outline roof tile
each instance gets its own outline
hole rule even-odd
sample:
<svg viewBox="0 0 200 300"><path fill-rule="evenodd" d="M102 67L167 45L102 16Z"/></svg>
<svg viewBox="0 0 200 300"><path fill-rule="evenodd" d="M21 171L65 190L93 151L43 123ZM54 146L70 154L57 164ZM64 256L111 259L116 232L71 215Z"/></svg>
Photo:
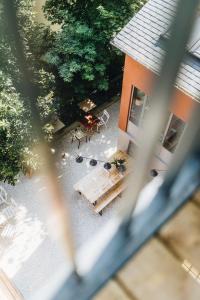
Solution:
<svg viewBox="0 0 200 300"><path fill-rule="evenodd" d="M172 19L175 14L177 2L176 0L149 0L145 6L139 11L113 40L112 43L114 45L137 61L139 62L156 73L159 71L161 62L165 51L159 46L158 42L160 39L160 35L164 33L169 27ZM176 86L189 94L196 99L200 100L200 62L189 56L182 64L177 79Z"/></svg>

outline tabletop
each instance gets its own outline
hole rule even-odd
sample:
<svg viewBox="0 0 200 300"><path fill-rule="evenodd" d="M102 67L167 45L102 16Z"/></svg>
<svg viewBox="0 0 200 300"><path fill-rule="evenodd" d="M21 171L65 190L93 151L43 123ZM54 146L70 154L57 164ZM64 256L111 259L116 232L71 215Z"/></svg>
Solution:
<svg viewBox="0 0 200 300"><path fill-rule="evenodd" d="M96 105L91 99L86 99L78 104L81 110L87 113L88 112L97 106Z"/></svg>
<svg viewBox="0 0 200 300"><path fill-rule="evenodd" d="M98 117L94 116L96 115L91 114L87 114L82 118L81 117L80 122L82 125L87 130L92 131L96 128L97 124L99 121Z"/></svg>
<svg viewBox="0 0 200 300"><path fill-rule="evenodd" d="M108 171L101 165L97 167L74 185L74 189L82 194L90 203L94 203L106 193L110 190L122 180L129 172L128 163L131 159L127 154L121 151L118 151L112 155L108 160L108 161L112 161L115 159L124 159L125 161L126 171L122 173L121 173L117 170L115 166L111 166L113 167Z"/></svg>

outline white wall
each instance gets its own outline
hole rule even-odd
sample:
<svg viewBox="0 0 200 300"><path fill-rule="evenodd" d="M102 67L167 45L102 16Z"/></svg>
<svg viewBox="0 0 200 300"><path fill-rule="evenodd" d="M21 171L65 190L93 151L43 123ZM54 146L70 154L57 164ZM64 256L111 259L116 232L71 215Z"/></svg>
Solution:
<svg viewBox="0 0 200 300"><path fill-rule="evenodd" d="M117 148L122 151L126 152L128 149L130 139L129 138L128 134L120 129L118 129L118 139Z"/></svg>

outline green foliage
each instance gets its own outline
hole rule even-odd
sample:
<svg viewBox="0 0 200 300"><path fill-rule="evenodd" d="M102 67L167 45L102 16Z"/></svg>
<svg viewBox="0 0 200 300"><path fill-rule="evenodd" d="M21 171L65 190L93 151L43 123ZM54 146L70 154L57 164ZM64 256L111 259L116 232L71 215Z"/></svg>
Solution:
<svg viewBox="0 0 200 300"><path fill-rule="evenodd" d="M122 54L111 46L110 42L112 38L124 25L141 6L144 1L134 0L136 1L128 0L89 0L47 0L44 7L44 11L48 20L54 24L57 23L61 25L61 29L53 35L53 42L43 59L52 66L52 68L65 83L65 84L71 88L75 97L80 99L87 95L90 91L97 90L101 91L109 89L110 71L115 63L119 62L119 58Z"/></svg>
<svg viewBox="0 0 200 300"><path fill-rule="evenodd" d="M12 184L14 184L18 174L22 169L22 159L24 147L30 142L30 124L28 124L25 111L20 96L13 87L11 80L0 73L0 167L1 165L0 174L0 181L5 180Z"/></svg>
<svg viewBox="0 0 200 300"><path fill-rule="evenodd" d="M0 59L1 63L0 80L0 171L0 181L6 181L11 184L15 184L20 172L26 173L32 169L35 170L38 166L38 156L31 151L37 143L37 137L32 135L32 126L30 120L31 113L23 92L23 79L15 54L15 46L14 42L7 33L7 22L10 20L6 20L3 5L0 10L1 29L0 36ZM15 0L15 4L17 9L17 16L19 24L20 34L23 44L27 65L33 75L31 79L33 84L36 84L39 88L39 92L40 96L35 100L38 106L43 124L43 129L46 136L47 140L51 140L52 134L52 129L48 123L49 117L54 111L53 94L52 89L54 85L54 76L45 70L43 65L39 60L41 53L44 49L43 41L50 35L49 29L36 23L34 17L32 0Z"/></svg>
<svg viewBox="0 0 200 300"><path fill-rule="evenodd" d="M113 37L142 5L144 1L134 0L47 0L44 9L47 19L54 23L61 24L61 30L52 33L45 25L36 24L33 8L34 0L14 0L17 11L17 16L27 64L29 69L33 75L31 79L33 84L39 88L39 97L35 100L38 106L43 124L43 129L47 140L50 141L52 137L52 126L48 123L50 116L56 109L54 101L54 86L56 78L57 94L69 99L75 98L81 99L94 90L105 91L109 88L111 69L118 63L122 68L122 54L111 46L110 41ZM15 184L21 170L25 173L32 169L37 170L40 158L32 150L37 144L37 137L32 135L31 114L27 104L27 100L23 93L23 78L16 57L14 40L9 39L7 33L7 25L11 20L6 20L2 4L0 4L0 58L1 64L0 79L0 180ZM73 119L72 112L76 107L74 101L69 101L70 107L68 114L69 119ZM61 103L60 107L65 107L65 103Z"/></svg>

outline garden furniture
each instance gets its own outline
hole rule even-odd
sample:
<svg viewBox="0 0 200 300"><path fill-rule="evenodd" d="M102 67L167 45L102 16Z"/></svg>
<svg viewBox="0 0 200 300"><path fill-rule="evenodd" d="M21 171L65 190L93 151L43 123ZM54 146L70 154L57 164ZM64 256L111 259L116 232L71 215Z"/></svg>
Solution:
<svg viewBox="0 0 200 300"><path fill-rule="evenodd" d="M97 167L74 185L74 189L84 196L92 205L93 209L96 213L102 214L102 210L120 194L125 189L125 185L124 178L130 173L129 162L132 160L129 155L121 151L117 151L115 154L110 157L109 161L112 162L116 160L123 160L126 168L125 168L124 172L120 172L116 166L112 164L112 168L107 171L102 164Z"/></svg>
<svg viewBox="0 0 200 300"><path fill-rule="evenodd" d="M78 127L70 131L71 139L72 144L74 140L77 140L78 142L78 150L80 146L82 140L85 139L86 143L89 139L90 141L90 137L88 137L88 133L80 127Z"/></svg>
<svg viewBox="0 0 200 300"><path fill-rule="evenodd" d="M107 124L109 120L110 116L107 110L104 110L101 116L98 117L99 121L97 124L97 131L99 131L99 129L102 125L103 126L107 127Z"/></svg>
<svg viewBox="0 0 200 300"><path fill-rule="evenodd" d="M96 107L96 104L90 99L86 99L84 100L78 104L79 108L83 111L87 113L92 110L92 109Z"/></svg>
<svg viewBox="0 0 200 300"><path fill-rule="evenodd" d="M86 114L82 119L81 117L80 122L85 128L88 132L93 133L95 131L97 131L97 125L99 121L99 118L92 114Z"/></svg>

